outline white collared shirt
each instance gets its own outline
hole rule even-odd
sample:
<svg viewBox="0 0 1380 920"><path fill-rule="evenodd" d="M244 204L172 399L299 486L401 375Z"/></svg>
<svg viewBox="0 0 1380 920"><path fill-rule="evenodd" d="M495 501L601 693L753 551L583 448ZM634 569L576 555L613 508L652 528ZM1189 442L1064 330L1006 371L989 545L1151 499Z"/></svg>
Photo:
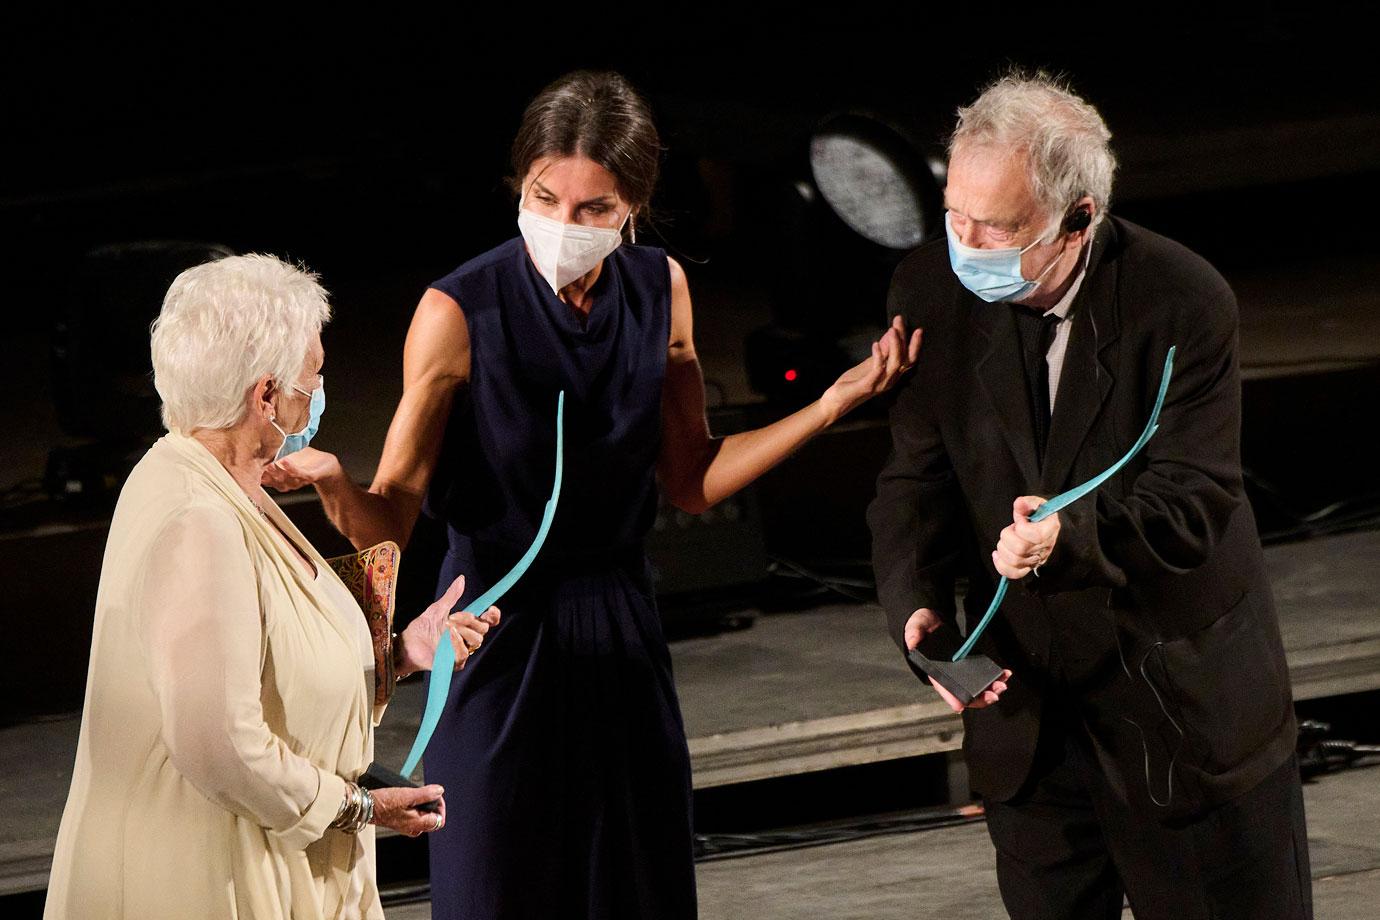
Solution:
<svg viewBox="0 0 1380 920"><path fill-rule="evenodd" d="M1061 321L1056 327L1053 339L1046 355L1051 419L1053 413L1062 371L1062 367L1073 323L1067 321L1072 304L1083 282L1090 259L1091 247L1090 243L1085 246L1077 274L1068 290L1056 305L1044 313L1058 315Z"/></svg>

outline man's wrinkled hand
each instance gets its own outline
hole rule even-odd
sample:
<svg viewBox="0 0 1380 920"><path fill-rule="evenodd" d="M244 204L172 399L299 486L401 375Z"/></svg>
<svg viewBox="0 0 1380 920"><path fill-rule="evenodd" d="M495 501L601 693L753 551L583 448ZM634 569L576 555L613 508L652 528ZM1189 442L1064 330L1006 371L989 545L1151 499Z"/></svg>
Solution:
<svg viewBox="0 0 1380 920"><path fill-rule="evenodd" d="M1058 512L1036 523L1029 522L1029 518L1046 500L1037 496L1022 496L1013 502L1013 523L1003 530L992 556L994 565L998 573L1016 582L1036 570L1046 562L1056 546L1060 530L1060 522Z"/></svg>

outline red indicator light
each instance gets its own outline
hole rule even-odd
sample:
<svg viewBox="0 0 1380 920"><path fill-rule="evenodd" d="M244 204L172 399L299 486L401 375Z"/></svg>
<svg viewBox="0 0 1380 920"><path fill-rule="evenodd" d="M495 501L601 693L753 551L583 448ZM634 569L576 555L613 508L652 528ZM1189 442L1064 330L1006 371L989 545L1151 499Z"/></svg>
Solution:
<svg viewBox="0 0 1380 920"><path fill-rule="evenodd" d="M787 369L784 374L785 381L791 382L795 381L798 376L796 369Z"/></svg>

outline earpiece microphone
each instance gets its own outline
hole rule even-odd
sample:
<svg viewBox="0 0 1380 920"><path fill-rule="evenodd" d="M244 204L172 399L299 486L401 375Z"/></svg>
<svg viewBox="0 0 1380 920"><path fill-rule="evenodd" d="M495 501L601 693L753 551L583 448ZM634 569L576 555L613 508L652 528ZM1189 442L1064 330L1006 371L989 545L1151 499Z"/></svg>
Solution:
<svg viewBox="0 0 1380 920"><path fill-rule="evenodd" d="M1069 233L1074 233L1085 229L1091 224L1091 210L1086 206L1081 206L1069 214L1065 221L1064 226L1065 231Z"/></svg>

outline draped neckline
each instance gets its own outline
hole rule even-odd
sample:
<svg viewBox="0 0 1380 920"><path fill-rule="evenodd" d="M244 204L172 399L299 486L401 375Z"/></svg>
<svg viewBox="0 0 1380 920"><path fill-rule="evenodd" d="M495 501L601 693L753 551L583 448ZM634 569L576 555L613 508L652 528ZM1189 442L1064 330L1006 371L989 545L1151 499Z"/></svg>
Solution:
<svg viewBox="0 0 1380 920"><path fill-rule="evenodd" d="M586 338L599 338L610 323L610 317L617 312L619 289L612 253L603 260L599 276L587 293L590 303L588 312L583 314L572 305L562 300L536 268L523 240L516 238L516 255L521 264L521 270L529 287L535 290L535 294L548 317L567 333Z"/></svg>
<svg viewBox="0 0 1380 920"><path fill-rule="evenodd" d="M268 494L260 486L261 506L257 505L208 448L195 438L170 431L161 441L187 462L187 466L212 486L233 508L247 532L278 567L288 571L303 593L340 636L354 648L356 644L356 623L344 622L348 612L339 610L325 590L325 580L335 577L325 560ZM315 570L314 575L307 572L284 537L308 558ZM356 609L356 614L362 619L363 615ZM274 524L281 533L274 533Z"/></svg>

